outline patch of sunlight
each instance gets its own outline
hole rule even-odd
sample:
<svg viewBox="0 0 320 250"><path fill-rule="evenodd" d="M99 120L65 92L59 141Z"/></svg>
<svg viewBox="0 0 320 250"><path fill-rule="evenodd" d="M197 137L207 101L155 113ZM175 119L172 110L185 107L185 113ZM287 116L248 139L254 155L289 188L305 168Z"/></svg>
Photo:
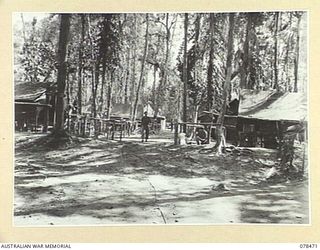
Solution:
<svg viewBox="0 0 320 250"><path fill-rule="evenodd" d="M240 223L241 213L239 207L241 203L245 197L238 196L236 197L218 197L209 199L199 200L197 202L181 201L180 202L178 198L175 202L175 218L180 223L185 224L194 223L198 224L223 223ZM164 214L170 213L169 208L163 208ZM174 219L168 222L170 223L174 223Z"/></svg>
<svg viewBox="0 0 320 250"><path fill-rule="evenodd" d="M69 166L74 166L77 165L75 166L84 164L88 161L85 160L77 160L69 162Z"/></svg>
<svg viewBox="0 0 320 250"><path fill-rule="evenodd" d="M274 201L272 201L272 204L277 204L275 205L279 204L294 205L298 205L301 203L295 200L281 199L280 200Z"/></svg>
<svg viewBox="0 0 320 250"><path fill-rule="evenodd" d="M143 154L145 155L152 156L159 155L159 153L154 153L150 152L148 153Z"/></svg>
<svg viewBox="0 0 320 250"><path fill-rule="evenodd" d="M94 166L98 167L103 166L108 164L112 164L118 162L118 160L116 159L109 159L105 160L95 161L88 163L84 164L87 166Z"/></svg>
<svg viewBox="0 0 320 250"><path fill-rule="evenodd" d="M152 184L158 191L175 190L182 192L193 192L200 189L207 188L208 186L212 186L217 184L218 182L210 180L207 178L201 177L203 178L187 178L175 177L159 175L152 175L148 177L149 180Z"/></svg>
<svg viewBox="0 0 320 250"><path fill-rule="evenodd" d="M280 210L287 208L283 205L278 205L280 206L274 205L271 206L270 204L265 206L264 206L260 204L255 204L249 203L251 204L246 204L245 207L246 210L254 210L268 212L277 212L282 211ZM255 203L257 203L256 199L254 202Z"/></svg>

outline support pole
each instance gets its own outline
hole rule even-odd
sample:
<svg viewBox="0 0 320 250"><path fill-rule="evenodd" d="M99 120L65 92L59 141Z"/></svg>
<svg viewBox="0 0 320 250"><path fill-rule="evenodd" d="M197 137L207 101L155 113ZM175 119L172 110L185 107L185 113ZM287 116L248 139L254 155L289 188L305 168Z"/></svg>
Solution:
<svg viewBox="0 0 320 250"><path fill-rule="evenodd" d="M178 125L179 127L178 123L175 123L174 126L174 145L178 145Z"/></svg>

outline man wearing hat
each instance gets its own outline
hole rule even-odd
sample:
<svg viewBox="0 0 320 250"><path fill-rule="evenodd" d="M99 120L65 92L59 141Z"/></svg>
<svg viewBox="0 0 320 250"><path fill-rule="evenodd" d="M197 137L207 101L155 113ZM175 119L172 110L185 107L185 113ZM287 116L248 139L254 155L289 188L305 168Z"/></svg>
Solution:
<svg viewBox="0 0 320 250"><path fill-rule="evenodd" d="M146 142L147 142L149 135L149 125L151 122L150 116L149 118L147 115L147 110L146 112L145 110L144 115L141 120L141 132L142 142L144 142L144 138Z"/></svg>

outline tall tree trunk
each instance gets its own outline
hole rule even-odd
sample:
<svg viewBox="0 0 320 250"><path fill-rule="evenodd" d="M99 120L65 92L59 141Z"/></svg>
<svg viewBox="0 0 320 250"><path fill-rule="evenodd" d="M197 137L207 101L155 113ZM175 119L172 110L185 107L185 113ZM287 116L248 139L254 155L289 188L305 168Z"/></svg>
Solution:
<svg viewBox="0 0 320 250"><path fill-rule="evenodd" d="M93 38L91 31L91 24L90 17L88 14L88 34L91 50L91 73L92 79L91 83L92 99L92 109L91 113L95 119L97 115L96 101L97 93L97 88L99 81L99 67L100 63L99 58L97 60L95 53L94 47Z"/></svg>
<svg viewBox="0 0 320 250"><path fill-rule="evenodd" d="M214 14L210 12L209 21L210 19L209 26L210 46L208 62L207 79L207 109L209 112L212 108L214 98L213 97L214 93L213 84L213 69L214 49L214 37L213 39L214 33ZM211 138L211 124L208 130L208 138ZM212 124L214 120L214 118L213 113L212 115ZM210 143L209 140L208 143Z"/></svg>
<svg viewBox="0 0 320 250"><path fill-rule="evenodd" d="M291 80L290 75L290 62L289 58L291 47L291 39L289 38L287 42L286 51L285 60L285 64L284 68L286 75L285 88L285 92L288 92L291 88L290 84ZM291 27L292 23L292 12L290 12L288 13L289 17L289 27Z"/></svg>
<svg viewBox="0 0 320 250"><path fill-rule="evenodd" d="M70 76L69 71L68 72L68 68L67 66L66 73L66 91L67 107L68 107L70 103L70 78L69 80Z"/></svg>
<svg viewBox="0 0 320 250"><path fill-rule="evenodd" d="M196 17L194 29L195 29L195 45L194 49L195 53L194 66L193 70L194 74L193 75L195 84L201 81L201 73L199 73L201 70L201 63L200 58L201 60L199 44L200 33L200 29L201 15L199 12ZM201 101L198 97L194 98L194 104L196 107L196 113L198 112L198 107ZM197 117L197 114L195 114L196 115Z"/></svg>
<svg viewBox="0 0 320 250"><path fill-rule="evenodd" d="M114 79L114 70L110 70L110 78L108 82L107 99L107 119L110 119L111 113L112 96L112 86Z"/></svg>
<svg viewBox="0 0 320 250"><path fill-rule="evenodd" d="M74 88L74 81L75 75L73 74L71 74L71 81L69 78L70 74L68 71L69 86L70 90L69 91L69 100L72 105L75 103L73 103L74 99L74 94L73 96Z"/></svg>
<svg viewBox="0 0 320 250"><path fill-rule="evenodd" d="M213 39L214 33L214 14L210 12L209 34L210 38L210 47L208 63L207 80L207 110L210 111L212 107L213 103L213 68L214 48L214 37Z"/></svg>
<svg viewBox="0 0 320 250"><path fill-rule="evenodd" d="M104 55L104 58L102 60L102 66L101 79L101 83L100 100L99 110L102 114L103 111L104 105L104 90L106 83L106 59Z"/></svg>
<svg viewBox="0 0 320 250"><path fill-rule="evenodd" d="M153 75L153 79L152 94L152 102L154 106L155 106L157 102L156 99L157 98L156 91L156 83L157 77L156 79L157 73L157 68L154 64Z"/></svg>
<svg viewBox="0 0 320 250"><path fill-rule="evenodd" d="M94 84L95 82L94 89L94 106L93 110L94 111L93 113L95 119L97 116L98 107L97 109L98 101L98 88L100 76L100 62L101 62L98 58L96 63L95 70L95 79Z"/></svg>
<svg viewBox="0 0 320 250"><path fill-rule="evenodd" d="M279 17L279 12L275 12L275 23L274 40L274 60L273 64L274 70L274 84L273 88L277 90L279 90L278 75L278 35Z"/></svg>
<svg viewBox="0 0 320 250"><path fill-rule="evenodd" d="M168 70L168 66L170 50L169 44L170 42L171 32L170 34L169 19L169 13L166 13L165 16L165 26L166 32L165 49L165 58L162 69L161 80L158 89L158 93L157 98L158 96L157 104L155 110L155 116L157 116L159 111L159 109L163 102L162 101L166 93L164 93L165 88L167 80Z"/></svg>
<svg viewBox="0 0 320 250"><path fill-rule="evenodd" d="M96 111L96 102L95 87L94 89L96 78L96 67L93 67L91 71L91 90L92 94L91 105L92 105L91 114L94 118L95 117Z"/></svg>
<svg viewBox="0 0 320 250"><path fill-rule="evenodd" d="M200 82L199 67L201 67L199 64L200 58L199 43L200 31L201 15L199 12L196 17L194 28L195 30L195 40L194 50L195 56L193 70L194 83ZM198 118L199 106L201 102L198 97L194 97L196 98L193 98L194 103L193 104L194 107L193 122L196 123L198 122ZM193 139L196 135L196 127L194 127L192 135Z"/></svg>
<svg viewBox="0 0 320 250"><path fill-rule="evenodd" d="M132 70L131 81L131 85L130 98L132 105L131 118L133 122L135 118L134 110L135 94L136 82L136 71L137 53L137 46L136 41L138 37L137 34L137 14L133 14L134 16L134 35L135 39L133 43L133 57Z"/></svg>
<svg viewBox="0 0 320 250"><path fill-rule="evenodd" d="M83 75L83 48L85 33L85 14L81 14L81 40L79 46L79 54L78 61L79 59L78 66L78 92L77 96L78 102L77 107L78 105L78 114L81 115L82 111L82 93Z"/></svg>
<svg viewBox="0 0 320 250"><path fill-rule="evenodd" d="M249 61L250 45L249 47L250 41L250 32L252 25L252 20L251 13L247 13L246 16L247 20L246 29L245 39L243 49L243 51L242 66L240 70L240 88L243 89L248 88L248 74L250 74L249 71Z"/></svg>
<svg viewBox="0 0 320 250"><path fill-rule="evenodd" d="M128 47L127 52L127 61L126 78L124 92L124 103L127 104L128 102L128 87L130 76L130 47Z"/></svg>
<svg viewBox="0 0 320 250"><path fill-rule="evenodd" d="M142 84L142 80L144 75L144 71L147 54L148 48L148 43L149 37L148 39L149 33L149 18L147 13L146 16L146 26L145 41L143 58L141 64L141 69L140 76L136 92L135 100L133 109L133 113L132 120L134 121L136 117L136 114L139 97L140 88Z"/></svg>
<svg viewBox="0 0 320 250"><path fill-rule="evenodd" d="M67 50L67 46L70 27L70 14L60 14L60 30L59 34L58 57L58 68L57 85L56 118L55 131L59 131L63 130L64 126L64 95L66 83L66 61L65 61Z"/></svg>
<svg viewBox="0 0 320 250"><path fill-rule="evenodd" d="M229 24L228 37L227 42L228 40L227 49L227 57L226 68L227 68L224 86L223 89L223 103L217 122L218 123L216 131L217 131L217 142L215 146L216 147L218 148L218 153L221 153L222 147L224 147L225 141L225 135L224 126L223 128L227 104L229 90L231 85L232 66L233 54L233 41L234 19L234 13L230 13L229 16Z"/></svg>
<svg viewBox="0 0 320 250"><path fill-rule="evenodd" d="M130 95L131 103L134 103L135 94L136 80L136 73L137 51L136 46L134 46L133 59L132 67L131 84L131 91ZM133 108L132 106L132 110L133 112Z"/></svg>
<svg viewBox="0 0 320 250"><path fill-rule="evenodd" d="M296 53L294 61L294 92L298 92L298 72L299 58L300 40L300 30L301 16L299 13L297 17L298 18L297 25L296 43Z"/></svg>
<svg viewBox="0 0 320 250"><path fill-rule="evenodd" d="M187 122L187 52L188 26L188 13L185 13L184 26L184 48L183 73L184 90L183 93L183 122ZM186 125L184 125L183 130L184 133L186 133Z"/></svg>
<svg viewBox="0 0 320 250"><path fill-rule="evenodd" d="M24 18L23 13L20 14L20 15L22 23L22 27L23 35L24 43L26 43L26 32Z"/></svg>
<svg viewBox="0 0 320 250"><path fill-rule="evenodd" d="M160 85L161 87L161 82L159 82L158 89L156 85L157 80L156 78L157 70L160 69L160 76L159 78L161 81L163 72L159 63L155 61L154 65L153 63L154 68L154 72L153 91L153 102L155 110L156 114L157 113L160 105L159 102L161 102L160 97L161 93L159 93ZM157 55L161 52L160 51L161 46L160 46L162 39L163 36L161 35L162 33L162 26L160 26L159 29L157 39L155 55ZM171 50L171 47L170 48Z"/></svg>

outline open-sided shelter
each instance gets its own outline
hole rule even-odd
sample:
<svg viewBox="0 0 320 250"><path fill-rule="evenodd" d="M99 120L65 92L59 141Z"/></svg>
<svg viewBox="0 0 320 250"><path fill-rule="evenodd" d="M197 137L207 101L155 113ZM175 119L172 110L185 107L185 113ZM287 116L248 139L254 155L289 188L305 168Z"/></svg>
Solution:
<svg viewBox="0 0 320 250"><path fill-rule="evenodd" d="M307 93L283 93L272 90L263 91L259 90L251 90L245 89L240 91L240 98L238 120L239 141L241 146L259 146L269 148L277 148L279 141L282 137L283 132L290 126L303 123L306 129L307 117Z"/></svg>
<svg viewBox="0 0 320 250"><path fill-rule="evenodd" d="M41 82L15 82L14 90L15 96L15 131L47 131L48 127L53 125L54 115L53 107L54 101L52 97L54 92L55 85L53 83Z"/></svg>
<svg viewBox="0 0 320 250"><path fill-rule="evenodd" d="M228 103L226 113L224 119L224 126L226 129L226 140L231 143L236 144L237 144L238 140L237 141L238 136L237 125L238 119L238 115L239 99L235 98ZM199 115L198 120L201 123L216 123L218 119L219 113L216 112L204 111ZM215 137L215 130L216 129L212 128L211 135L214 139Z"/></svg>

